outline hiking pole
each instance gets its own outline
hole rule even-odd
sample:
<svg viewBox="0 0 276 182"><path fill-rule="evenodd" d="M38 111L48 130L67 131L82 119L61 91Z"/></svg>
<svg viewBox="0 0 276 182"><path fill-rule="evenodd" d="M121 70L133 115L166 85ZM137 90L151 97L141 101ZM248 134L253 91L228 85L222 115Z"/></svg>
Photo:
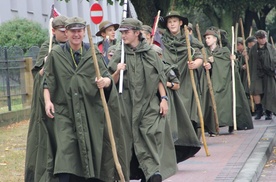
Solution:
<svg viewBox="0 0 276 182"><path fill-rule="evenodd" d="M248 62L248 56L245 56L245 60L246 68L247 76L248 88L250 88L251 80L250 76L250 72ZM245 41L244 30L242 18L240 18L240 23L242 36L243 42L243 44L246 52L246 46ZM253 97L250 93L250 95L251 111L253 112L255 111Z"/></svg>
<svg viewBox="0 0 276 182"><path fill-rule="evenodd" d="M204 125L203 117L200 103L198 93L196 87L194 76L194 73L192 69L189 69L191 80L193 90L197 105L199 118L200 120L201 129L202 135L202 139L204 147L206 154L206 156L210 156L207 145L205 136ZM185 33L186 41L188 52L188 63L192 61L191 50L189 35L189 32L186 25L185 24L184 29Z"/></svg>
<svg viewBox="0 0 276 182"><path fill-rule="evenodd" d="M235 60L232 59L231 61L232 77L232 86L233 102L233 120L234 130L237 130L236 112L236 100L235 85L235 69L234 71L235 64ZM234 26L232 26L232 50L231 54L234 55L234 44L235 42L234 37L235 39L234 30Z"/></svg>
<svg viewBox="0 0 276 182"><path fill-rule="evenodd" d="M210 71L206 69L206 74L208 85L209 91L211 98L213 109L215 122L217 135L218 133L219 135L219 124L217 112L217 108L215 99L214 95L213 88L210 76ZM202 52L204 63L207 63L207 59L205 47L204 46L201 50ZM199 41L202 43L201 32L200 34L199 26L200 25L196 24L196 29Z"/></svg>
<svg viewBox="0 0 276 182"><path fill-rule="evenodd" d="M109 112L105 96L103 88L100 89L100 94L102 102L104 109L107 125L109 137L111 144L112 152L116 168L119 175L120 179L121 182L125 182L125 180L118 157L117 152L114 136L112 126ZM92 56L93 58L94 68L96 72L97 79L99 79L101 77L97 59L91 33L90 25L87 25L87 30L89 41L91 48Z"/></svg>

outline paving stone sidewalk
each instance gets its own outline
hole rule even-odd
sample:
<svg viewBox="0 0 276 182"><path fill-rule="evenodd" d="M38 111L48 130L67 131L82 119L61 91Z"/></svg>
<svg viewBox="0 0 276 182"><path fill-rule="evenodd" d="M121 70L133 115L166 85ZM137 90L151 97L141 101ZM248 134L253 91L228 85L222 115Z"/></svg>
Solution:
<svg viewBox="0 0 276 182"><path fill-rule="evenodd" d="M178 164L179 171L173 176L163 181L166 182L208 182L219 181L227 182L238 181L242 182L253 181L258 181L260 177L266 176L264 174L261 176L262 171L274 148L276 139L276 117L273 115L273 119L268 121L264 120L264 116L261 120L252 121L254 122L254 130L234 131L233 135L228 133L228 127L220 128L220 135L216 137L210 137L206 135L206 138L209 152L211 155L207 157L203 146L196 156ZM276 172L269 172L263 181L269 182L270 181L276 181Z"/></svg>

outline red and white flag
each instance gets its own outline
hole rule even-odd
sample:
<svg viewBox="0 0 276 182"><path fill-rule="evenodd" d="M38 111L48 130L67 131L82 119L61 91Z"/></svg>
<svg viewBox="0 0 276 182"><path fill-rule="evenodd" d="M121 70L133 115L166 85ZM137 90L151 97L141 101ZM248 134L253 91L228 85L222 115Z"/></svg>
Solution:
<svg viewBox="0 0 276 182"><path fill-rule="evenodd" d="M54 18L60 15L61 15L61 12L60 14L54 6L54 4L53 4L51 9L51 13L50 18Z"/></svg>

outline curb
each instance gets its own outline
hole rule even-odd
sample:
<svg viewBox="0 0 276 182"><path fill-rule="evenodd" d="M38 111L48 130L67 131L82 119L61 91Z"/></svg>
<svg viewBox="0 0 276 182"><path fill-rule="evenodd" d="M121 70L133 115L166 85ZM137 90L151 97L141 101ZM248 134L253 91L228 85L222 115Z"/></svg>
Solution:
<svg viewBox="0 0 276 182"><path fill-rule="evenodd" d="M276 126L270 126L272 127L268 127L257 144L245 163L244 165L236 177L234 181L239 182L254 182L258 181L259 178L262 172L263 168L268 160L272 152L273 148L273 147L276 143Z"/></svg>

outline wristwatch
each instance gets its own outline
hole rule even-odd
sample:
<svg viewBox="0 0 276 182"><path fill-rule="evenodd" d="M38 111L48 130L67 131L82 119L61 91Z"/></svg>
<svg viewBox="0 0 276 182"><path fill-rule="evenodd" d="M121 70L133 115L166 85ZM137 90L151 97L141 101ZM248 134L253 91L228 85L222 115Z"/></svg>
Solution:
<svg viewBox="0 0 276 182"><path fill-rule="evenodd" d="M167 101L168 101L168 97L166 96L161 96L161 100L164 99Z"/></svg>
<svg viewBox="0 0 276 182"><path fill-rule="evenodd" d="M172 81L171 83L171 87L169 88L173 88L174 87L174 83Z"/></svg>

